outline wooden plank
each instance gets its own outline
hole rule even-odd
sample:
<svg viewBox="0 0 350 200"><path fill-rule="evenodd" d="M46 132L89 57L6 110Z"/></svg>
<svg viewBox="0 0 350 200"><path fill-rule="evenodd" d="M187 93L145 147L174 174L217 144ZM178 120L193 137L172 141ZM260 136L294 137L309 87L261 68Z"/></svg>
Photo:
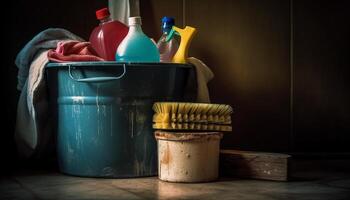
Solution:
<svg viewBox="0 0 350 200"><path fill-rule="evenodd" d="M291 156L287 154L274 153L260 152L250 151L228 150L220 150L220 171L222 175L243 178L247 178L268 180L287 181L289 173L289 165Z"/></svg>

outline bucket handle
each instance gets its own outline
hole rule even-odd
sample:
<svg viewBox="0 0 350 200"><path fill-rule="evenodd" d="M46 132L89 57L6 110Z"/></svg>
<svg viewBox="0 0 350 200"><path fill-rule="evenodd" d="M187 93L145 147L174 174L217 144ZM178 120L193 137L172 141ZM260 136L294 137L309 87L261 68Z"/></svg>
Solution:
<svg viewBox="0 0 350 200"><path fill-rule="evenodd" d="M71 65L68 65L69 75L72 80L79 82L86 82L90 83L95 82L104 82L118 80L123 77L126 73L126 67L124 63L123 66L123 73L120 75L116 77L100 77L84 78L80 78L80 79L73 77L72 73L71 72Z"/></svg>

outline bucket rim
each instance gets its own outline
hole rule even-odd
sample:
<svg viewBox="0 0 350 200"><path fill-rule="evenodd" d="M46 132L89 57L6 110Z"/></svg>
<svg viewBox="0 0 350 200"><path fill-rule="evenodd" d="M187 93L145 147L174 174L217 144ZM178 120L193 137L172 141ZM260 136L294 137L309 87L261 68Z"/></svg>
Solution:
<svg viewBox="0 0 350 200"><path fill-rule="evenodd" d="M100 61L98 62L69 62L61 63L51 62L46 65L46 68L64 68L69 66L76 67L93 67L100 66L104 67L104 66L108 67L115 66L121 66L125 65L126 67L130 66L135 67L166 67L185 68L190 68L193 66L190 64L170 63L152 63L136 62L132 62L124 63L112 61Z"/></svg>
<svg viewBox="0 0 350 200"><path fill-rule="evenodd" d="M221 132L170 132L166 131L156 130L154 133L156 140L176 141L206 141L211 139L215 140L219 140L222 139L223 135L223 133Z"/></svg>

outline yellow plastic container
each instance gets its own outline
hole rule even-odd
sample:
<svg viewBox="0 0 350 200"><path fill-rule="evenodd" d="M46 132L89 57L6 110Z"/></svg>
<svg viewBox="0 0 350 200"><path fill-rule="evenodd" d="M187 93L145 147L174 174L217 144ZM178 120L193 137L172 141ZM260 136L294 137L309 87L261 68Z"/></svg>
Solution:
<svg viewBox="0 0 350 200"><path fill-rule="evenodd" d="M184 64L188 62L185 61L188 56L188 51L190 43L191 42L193 37L196 32L196 29L192 27L188 26L187 26L183 29L173 26L172 29L167 38L167 42L168 41L172 38L175 33L181 36L181 41L178 49L172 60L173 63L180 63Z"/></svg>

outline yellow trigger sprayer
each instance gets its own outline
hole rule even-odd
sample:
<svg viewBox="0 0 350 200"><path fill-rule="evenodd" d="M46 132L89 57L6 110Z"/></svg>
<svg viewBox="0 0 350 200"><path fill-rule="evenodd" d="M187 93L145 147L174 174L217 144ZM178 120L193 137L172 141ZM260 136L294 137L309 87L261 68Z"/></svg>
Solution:
<svg viewBox="0 0 350 200"><path fill-rule="evenodd" d="M187 26L183 29L173 26L169 34L166 39L167 42L171 40L174 36L175 33L181 37L181 41L178 49L172 60L173 63L181 63L185 64L188 56L188 49L191 41L193 37L196 32L196 29L192 27L188 26Z"/></svg>

